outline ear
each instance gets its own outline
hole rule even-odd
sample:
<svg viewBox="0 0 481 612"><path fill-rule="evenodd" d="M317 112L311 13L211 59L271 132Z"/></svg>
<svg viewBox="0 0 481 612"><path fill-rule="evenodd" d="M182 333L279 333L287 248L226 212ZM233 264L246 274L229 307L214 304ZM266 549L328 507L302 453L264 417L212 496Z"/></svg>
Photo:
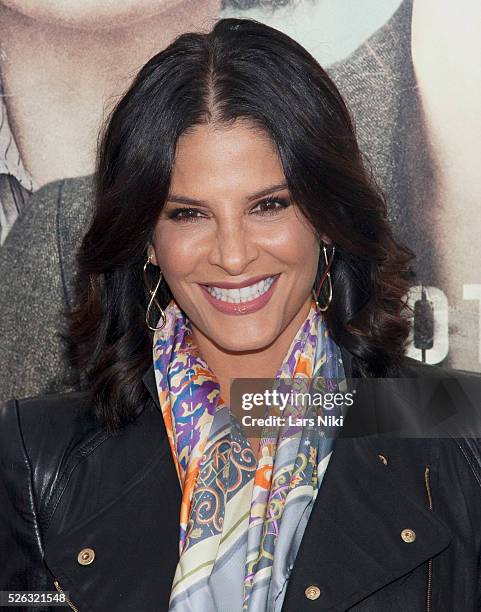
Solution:
<svg viewBox="0 0 481 612"><path fill-rule="evenodd" d="M323 242L328 245L331 245L332 243L332 239L326 234L321 234L320 237Z"/></svg>
<svg viewBox="0 0 481 612"><path fill-rule="evenodd" d="M158 263L156 253L154 248L152 244L149 244L147 251L147 255L149 258L151 263L154 265L158 266Z"/></svg>

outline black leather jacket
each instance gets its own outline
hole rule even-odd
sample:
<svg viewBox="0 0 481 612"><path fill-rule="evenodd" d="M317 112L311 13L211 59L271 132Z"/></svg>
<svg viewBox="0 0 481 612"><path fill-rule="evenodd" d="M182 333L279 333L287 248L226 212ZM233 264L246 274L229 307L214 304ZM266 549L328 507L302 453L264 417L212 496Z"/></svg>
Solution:
<svg viewBox="0 0 481 612"><path fill-rule="evenodd" d="M71 393L10 402L0 407L0 590L68 590L71 609L83 612L150 612L167 610L170 588L178 557L178 519L181 495L158 402L152 369L143 376L152 400L133 423L114 436L99 426L85 394ZM290 579L282 611L294 612L313 611L469 612L481 609L481 459L479 439L472 438L463 412L469 401L459 385L449 388L440 381L450 372L407 359L402 375L408 377L428 377L436 382L431 405L443 422L453 407L461 417L462 435L402 438L387 434L396 429L400 410L395 397L379 406L368 402L359 410L350 409L317 498ZM481 397L481 377L457 373L458 378L477 398ZM94 550L94 560L86 565L79 563L79 554L86 549ZM352 437L350 433L368 422L369 434ZM408 420L420 415L422 405L413 403ZM57 608L26 608L33 611Z"/></svg>

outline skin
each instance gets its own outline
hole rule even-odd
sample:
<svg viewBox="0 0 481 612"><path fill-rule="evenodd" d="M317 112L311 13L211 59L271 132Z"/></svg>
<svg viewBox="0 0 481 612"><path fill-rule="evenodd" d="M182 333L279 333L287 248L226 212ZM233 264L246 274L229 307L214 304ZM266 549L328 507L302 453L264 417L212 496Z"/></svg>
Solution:
<svg viewBox="0 0 481 612"><path fill-rule="evenodd" d="M182 0L127 0L72 0L1 0L1 4L10 9L17 12L26 17L46 24L61 25L68 27L97 30L124 26L130 23L152 17L168 9L175 8L184 1Z"/></svg>
<svg viewBox="0 0 481 612"><path fill-rule="evenodd" d="M0 4L28 18L48 24L60 24L67 27L95 30L106 30L118 27L129 26L134 22L150 18L168 10L181 10L181 5L186 4L185 0L44 0L0 0ZM252 3L237 1L233 4L237 8L251 7ZM275 7L278 2L272 0L271 5ZM197 5L203 1L196 0ZM285 5L281 1L279 5Z"/></svg>
<svg viewBox="0 0 481 612"><path fill-rule="evenodd" d="M160 215L153 236L151 251L154 264L159 265L176 302L189 318L194 339L202 355L219 380L222 396L228 403L230 379L236 377L249 378L274 377L309 310L320 251L319 241L313 229L293 201L286 209L273 202L266 204L265 197L250 200L250 195L285 182L285 176L276 148L266 135L244 122L237 121L232 127L201 125L179 139L172 177L170 197ZM272 298L263 308L250 314L228 315L220 312L209 303L199 285L226 281L239 282L261 275L276 275L280 275ZM194 208L194 220L175 221L168 216L177 208ZM202 200L203 205L181 204L170 199L178 196ZM290 199L289 190L285 187L273 191L269 196ZM330 242L323 234L321 239Z"/></svg>
<svg viewBox="0 0 481 612"><path fill-rule="evenodd" d="M209 29L218 17L221 0L0 0L0 72L9 122L25 168L32 177L36 188L58 179L87 175L94 172L95 152L98 133L105 118L140 68L154 55L171 43L173 39L185 31Z"/></svg>
<svg viewBox="0 0 481 612"><path fill-rule="evenodd" d="M411 46L417 89L422 105L426 135L434 163L434 173L429 201L416 203L425 215L424 224L435 238L436 278L430 283L443 289L449 303L451 332L448 365L453 368L481 370L480 306L481 284L480 264L481 256L479 201L479 142L481 138L481 123L479 109L479 97L481 90L481 3L477 0L464 0L459 4L441 0L416 0L413 5Z"/></svg>

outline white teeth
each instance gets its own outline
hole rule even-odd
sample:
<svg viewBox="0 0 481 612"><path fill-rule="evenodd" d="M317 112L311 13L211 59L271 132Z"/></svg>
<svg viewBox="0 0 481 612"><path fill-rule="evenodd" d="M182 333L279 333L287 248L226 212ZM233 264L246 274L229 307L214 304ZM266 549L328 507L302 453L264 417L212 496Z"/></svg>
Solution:
<svg viewBox="0 0 481 612"><path fill-rule="evenodd" d="M237 289L227 289L210 286L206 287L210 294L221 301L232 303L241 303L251 301L268 291L276 277L269 277L261 281L250 286Z"/></svg>

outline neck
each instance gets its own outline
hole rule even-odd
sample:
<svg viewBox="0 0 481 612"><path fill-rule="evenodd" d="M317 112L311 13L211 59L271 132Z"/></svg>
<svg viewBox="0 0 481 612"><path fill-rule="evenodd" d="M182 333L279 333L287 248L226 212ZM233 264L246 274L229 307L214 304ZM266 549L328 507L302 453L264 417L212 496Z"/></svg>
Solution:
<svg viewBox="0 0 481 612"><path fill-rule="evenodd" d="M0 5L1 74L9 121L26 168L39 186L60 178L90 174L94 169L95 144L98 131L105 114L125 90L140 67L152 56L160 51L182 32L199 29L198 23L212 25L207 21L216 19L219 9L219 0L200 2L186 0L180 4L143 20L131 23L127 26L97 30L67 27L59 22L48 22L32 19Z"/></svg>

